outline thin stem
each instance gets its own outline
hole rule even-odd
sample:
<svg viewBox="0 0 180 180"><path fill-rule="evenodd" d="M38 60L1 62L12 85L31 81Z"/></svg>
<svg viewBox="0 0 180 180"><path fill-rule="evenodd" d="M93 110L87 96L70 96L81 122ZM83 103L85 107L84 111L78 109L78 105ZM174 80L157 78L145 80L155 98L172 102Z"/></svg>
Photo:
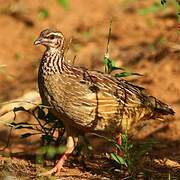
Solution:
<svg viewBox="0 0 180 180"><path fill-rule="evenodd" d="M111 18L109 25L109 29L107 42L105 55L104 56L104 60L108 60L109 58L109 47L111 35L112 27L112 20ZM105 73L109 73L109 70L106 64L105 66Z"/></svg>
<svg viewBox="0 0 180 180"><path fill-rule="evenodd" d="M109 58L109 47L111 35L112 29L112 19L111 19L109 24L109 28L108 37L106 49L105 57Z"/></svg>

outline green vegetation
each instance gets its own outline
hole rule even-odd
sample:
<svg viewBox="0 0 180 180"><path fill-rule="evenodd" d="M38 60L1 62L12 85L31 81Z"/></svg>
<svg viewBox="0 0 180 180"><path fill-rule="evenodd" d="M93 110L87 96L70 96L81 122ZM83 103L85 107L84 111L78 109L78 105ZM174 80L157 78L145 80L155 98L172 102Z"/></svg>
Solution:
<svg viewBox="0 0 180 180"><path fill-rule="evenodd" d="M118 67L115 65L115 61L110 59L111 58L109 58L105 56L104 58L105 70L106 73L110 74L114 71L116 70L120 70L124 71L120 73L115 73L115 75L113 76L120 78L131 76L133 75L142 76L141 74L127 71L126 72L124 68Z"/></svg>
<svg viewBox="0 0 180 180"><path fill-rule="evenodd" d="M35 108L36 109L31 110L27 110L23 107L15 107L13 111L16 119L16 112L23 112L27 113L31 115L35 118L36 122L37 123L20 122L16 123L15 121L10 124L10 127L14 128L15 130L26 129L30 131L30 132L22 134L19 138L27 138L34 135L39 135L41 139L42 148L40 148L39 152L38 161L38 163L41 158L41 161L44 154L45 156L45 154L49 157L51 157L55 155L64 151L64 147L63 146L59 146L59 144L61 144L62 137L64 133L64 128L62 122L57 119L52 113L50 113L48 109L50 107L46 107L44 106L40 105ZM51 145L54 145L58 147L54 147ZM58 136L57 134L58 131Z"/></svg>
<svg viewBox="0 0 180 180"><path fill-rule="evenodd" d="M167 6L163 6L159 3L156 2L154 3L149 7L140 9L139 8L138 13L141 15L146 15L150 13L156 13L160 11L161 10L165 9L166 7Z"/></svg>
<svg viewBox="0 0 180 180"><path fill-rule="evenodd" d="M38 17L42 20L47 19L49 17L49 13L47 9L43 8L41 8L40 10L39 8Z"/></svg>
<svg viewBox="0 0 180 180"><path fill-rule="evenodd" d="M128 175L131 177L135 177L137 174L139 170L140 166L138 166L143 158L144 155L148 153L151 149L153 145L157 144L158 143L153 140L148 140L140 143L134 144L128 139L128 133L127 135L126 133L121 135L122 140L122 144L117 144L117 142L111 140L113 146L117 148L117 152L120 152L121 154L122 155L118 155L118 153L113 152L110 154L113 160L121 167L126 167L128 172Z"/></svg>
<svg viewBox="0 0 180 180"><path fill-rule="evenodd" d="M104 56L103 62L105 66L105 73L110 74L114 71L118 70L122 70L124 72L119 73L115 73L115 75L114 76L118 78L126 77L130 76L135 75L141 76L141 74L127 71L125 71L125 69L121 67L116 66L115 62L114 60L110 58L109 53L109 47L111 35L112 27L112 21L111 19L109 26L109 31L107 43L106 52Z"/></svg>
<svg viewBox="0 0 180 180"><path fill-rule="evenodd" d="M114 140L103 137L107 140L111 142L113 146L117 149L117 152L120 152L121 155L117 155L119 154L115 152L113 152L110 154L112 159L121 167L123 167L122 166L127 168L128 174L130 178L135 178L138 168L138 165L142 158L151 148L154 144L156 142L150 140L146 142L144 142L140 144L133 144L133 143L129 141L128 132L128 128L127 130L128 124L128 122L126 122L126 130L124 134L121 134L121 144L119 144ZM109 74L116 70L123 70L123 72L119 73L115 73L115 75L114 76L119 78L126 77L134 75L136 75L140 76L142 74L124 71L124 68L118 67L115 65L115 61L110 58L109 55L109 44L111 36L111 31L112 21L110 21L109 32L108 38L106 51L103 62L104 62L105 66L105 72Z"/></svg>
<svg viewBox="0 0 180 180"><path fill-rule="evenodd" d="M68 0L57 0L57 3L61 6L66 10L68 10L70 6L70 5Z"/></svg>
<svg viewBox="0 0 180 180"><path fill-rule="evenodd" d="M20 52L16 52L15 55L16 60L21 60L23 57L22 53Z"/></svg>
<svg viewBox="0 0 180 180"><path fill-rule="evenodd" d="M166 4L168 0L162 0L160 1L162 5L165 5ZM179 6L180 5L180 1L178 0L176 0L176 2Z"/></svg>
<svg viewBox="0 0 180 180"><path fill-rule="evenodd" d="M162 11L166 11L168 8L167 4L172 6L173 8L174 9L175 9L178 19L179 17L180 6L179 1L175 1L175 0L167 2L166 0L162 0L161 3L155 2L150 6L146 8L142 8L138 10L138 13L141 15L146 15L152 13L158 13Z"/></svg>

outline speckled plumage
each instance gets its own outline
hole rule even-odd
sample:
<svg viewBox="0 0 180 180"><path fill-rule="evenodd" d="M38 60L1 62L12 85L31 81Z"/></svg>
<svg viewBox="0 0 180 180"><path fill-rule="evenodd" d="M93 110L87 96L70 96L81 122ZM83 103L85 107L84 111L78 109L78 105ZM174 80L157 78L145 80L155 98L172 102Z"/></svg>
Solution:
<svg viewBox="0 0 180 180"><path fill-rule="evenodd" d="M124 131L128 122L128 129L137 122L163 116L167 114L174 114L174 111L167 105L161 102L154 97L147 94L144 88L132 84L120 78L113 77L113 76L95 71L91 71L73 66L67 62L64 58L63 48L64 40L62 33L56 31L44 30L38 39L42 39L40 43L47 47L40 64L38 76L38 81L39 89L43 104L53 107L52 110L56 117L63 121L68 134L68 136L77 136L87 132L103 132L106 134L113 136ZM54 33L57 37L53 39L49 38ZM60 42L59 46L57 42Z"/></svg>
<svg viewBox="0 0 180 180"><path fill-rule="evenodd" d="M151 118L155 116L168 113L169 107L155 98L147 94L143 88L136 86L121 79L113 77L110 75L74 67L66 62L61 51L57 50L50 50L45 52L40 65L38 78L39 80L39 87L41 96L44 104L49 105L54 107L54 112L64 123L86 132L95 130L100 131L116 132L120 131L125 128L125 124L128 122L129 126L133 123L145 119Z"/></svg>

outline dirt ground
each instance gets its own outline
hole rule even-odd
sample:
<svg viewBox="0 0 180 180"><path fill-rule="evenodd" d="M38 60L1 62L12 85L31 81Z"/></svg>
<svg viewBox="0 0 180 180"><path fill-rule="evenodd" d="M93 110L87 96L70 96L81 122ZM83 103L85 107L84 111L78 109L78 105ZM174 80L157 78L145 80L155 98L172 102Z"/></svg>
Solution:
<svg viewBox="0 0 180 180"><path fill-rule="evenodd" d="M2 103L21 96L26 93L33 90L37 90L37 70L41 56L44 50L44 47L34 47L33 41L43 29L50 28L55 28L61 30L67 38L72 40L67 56L71 60L76 56L75 64L89 68L103 71L103 57L106 50L106 45L108 34L109 23L112 18L112 33L109 52L111 57L115 60L117 65L124 67L130 71L137 72L144 75L141 77L128 78L133 82L144 87L154 96L171 105L175 112L175 119L166 126L155 132L150 136L155 138L160 142L159 146L153 148L146 160L144 160L142 165L143 169L136 179L180 179L180 70L180 39L178 26L178 8L173 2L163 6L155 5L161 1L151 0L147 1L139 0L134 1L130 0L95 0L77 1L70 0L69 5L67 9L58 4L57 0L40 0L36 1L28 0L0 0L0 102ZM39 172L44 170L41 165L36 165L34 158L37 145L31 142L31 138L24 141L18 139L18 133L14 132L10 140L10 146L0 154L0 179L36 179L36 176ZM127 174L122 170L118 168L111 161L98 157L88 161L85 167L75 158L71 157L66 164L59 179L121 179L125 178ZM6 143L9 131L8 127L0 124L0 144L1 150ZM147 171L149 175L146 177L141 173ZM143 140L143 133L137 136Z"/></svg>

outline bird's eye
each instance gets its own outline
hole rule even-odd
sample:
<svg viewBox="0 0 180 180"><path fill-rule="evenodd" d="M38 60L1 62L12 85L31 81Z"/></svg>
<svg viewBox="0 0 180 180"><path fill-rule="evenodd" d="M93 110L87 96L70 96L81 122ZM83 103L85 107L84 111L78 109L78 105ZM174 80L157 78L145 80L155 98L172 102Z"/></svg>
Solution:
<svg viewBox="0 0 180 180"><path fill-rule="evenodd" d="M50 35L49 38L50 39L54 39L56 37L54 35Z"/></svg>

